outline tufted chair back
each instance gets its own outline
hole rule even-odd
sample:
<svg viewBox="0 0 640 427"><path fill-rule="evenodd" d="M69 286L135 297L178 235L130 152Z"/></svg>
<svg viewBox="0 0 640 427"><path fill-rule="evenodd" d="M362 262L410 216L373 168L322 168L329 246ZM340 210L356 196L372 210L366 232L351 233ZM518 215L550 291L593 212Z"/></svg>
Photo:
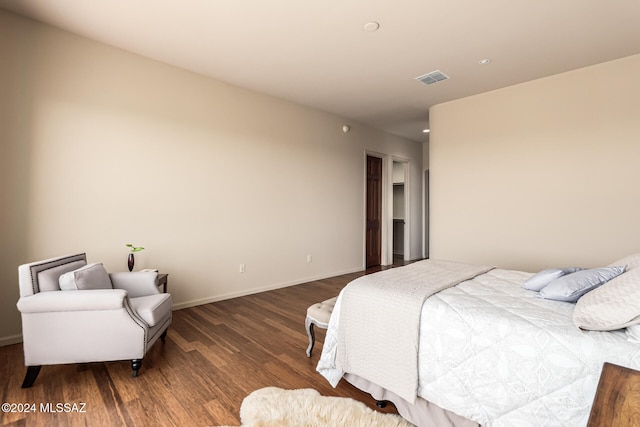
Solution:
<svg viewBox="0 0 640 427"><path fill-rule="evenodd" d="M85 253L54 258L34 263L19 266L19 276L20 296L23 297L33 295L39 292L60 291L58 279L63 274L77 269L87 264Z"/></svg>

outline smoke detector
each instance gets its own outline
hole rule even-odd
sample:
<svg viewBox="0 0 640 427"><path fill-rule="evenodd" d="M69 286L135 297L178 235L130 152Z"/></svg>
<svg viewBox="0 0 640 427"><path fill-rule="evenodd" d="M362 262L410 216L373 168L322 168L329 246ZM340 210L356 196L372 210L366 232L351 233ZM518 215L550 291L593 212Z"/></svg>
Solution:
<svg viewBox="0 0 640 427"><path fill-rule="evenodd" d="M424 84L430 85L442 81L447 80L450 78L439 70L436 70L414 78Z"/></svg>

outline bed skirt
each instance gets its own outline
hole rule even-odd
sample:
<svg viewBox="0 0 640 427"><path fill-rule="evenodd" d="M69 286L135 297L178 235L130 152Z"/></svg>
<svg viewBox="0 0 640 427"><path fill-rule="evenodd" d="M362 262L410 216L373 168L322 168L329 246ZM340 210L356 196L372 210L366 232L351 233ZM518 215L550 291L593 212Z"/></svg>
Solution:
<svg viewBox="0 0 640 427"><path fill-rule="evenodd" d="M402 417L419 427L427 426L450 427L479 427L479 424L438 406L426 400L418 397L414 405L401 398L396 394L385 389L363 378L353 374L345 373L343 378L357 388L369 394L375 399L389 401L393 403Z"/></svg>

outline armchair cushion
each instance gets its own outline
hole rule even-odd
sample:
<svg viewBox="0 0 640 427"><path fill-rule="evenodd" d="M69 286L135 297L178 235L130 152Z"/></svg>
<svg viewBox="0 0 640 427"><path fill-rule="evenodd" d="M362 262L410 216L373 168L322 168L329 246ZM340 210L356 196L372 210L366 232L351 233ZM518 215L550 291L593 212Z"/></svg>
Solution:
<svg viewBox="0 0 640 427"><path fill-rule="evenodd" d="M101 263L91 263L72 271L62 274L59 279L59 285L61 290L85 290L108 289L112 289L113 287L107 271Z"/></svg>
<svg viewBox="0 0 640 427"><path fill-rule="evenodd" d="M170 316L172 302L171 295L167 293L158 294L134 298L129 299L132 307L143 320L150 326L154 326Z"/></svg>
<svg viewBox="0 0 640 427"><path fill-rule="evenodd" d="M134 298L156 294L160 293L157 284L157 272L117 272L108 274L114 289L123 289L127 291L130 298Z"/></svg>

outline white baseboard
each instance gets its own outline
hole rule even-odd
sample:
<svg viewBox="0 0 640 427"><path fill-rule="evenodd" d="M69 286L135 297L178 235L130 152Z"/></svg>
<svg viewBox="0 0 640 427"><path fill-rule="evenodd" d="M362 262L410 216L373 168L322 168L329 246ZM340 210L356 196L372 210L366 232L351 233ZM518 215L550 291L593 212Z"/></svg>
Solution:
<svg viewBox="0 0 640 427"><path fill-rule="evenodd" d="M21 334L16 334L18 335L14 335L5 337L0 337L0 347L21 343L23 341L22 336Z"/></svg>
<svg viewBox="0 0 640 427"><path fill-rule="evenodd" d="M210 303L254 294L268 291L302 284L310 282L358 272L362 271L362 267L356 269L319 276L309 277L291 282L287 282L235 292L228 293L204 298L174 304L172 308L173 311Z"/></svg>

